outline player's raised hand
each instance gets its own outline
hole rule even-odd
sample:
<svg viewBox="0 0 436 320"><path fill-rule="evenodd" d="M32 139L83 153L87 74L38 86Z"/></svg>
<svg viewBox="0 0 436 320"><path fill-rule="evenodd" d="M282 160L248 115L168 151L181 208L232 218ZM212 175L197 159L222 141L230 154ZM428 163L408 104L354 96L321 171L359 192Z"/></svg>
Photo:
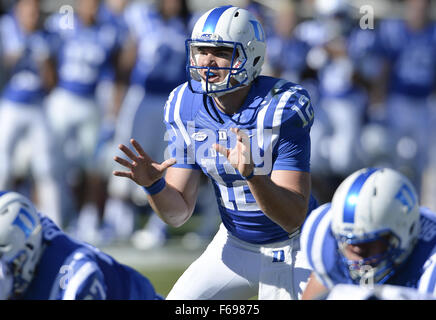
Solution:
<svg viewBox="0 0 436 320"><path fill-rule="evenodd" d="M248 135L243 131L238 128L232 128L231 131L237 135L236 144L233 149L229 149L223 146L218 144L213 144L214 149L226 157L232 166L240 172L242 176L247 177L252 173L254 169L254 165L251 154L250 139Z"/></svg>
<svg viewBox="0 0 436 320"><path fill-rule="evenodd" d="M131 149L120 143L119 148L131 161L115 156L114 160L123 166L129 169L131 171L114 171L113 174L117 176L130 178L138 184L147 187L151 185L162 177L166 169L176 163L176 160L173 158L166 160L160 164L150 158L135 139L131 139L130 142L138 154L137 156Z"/></svg>

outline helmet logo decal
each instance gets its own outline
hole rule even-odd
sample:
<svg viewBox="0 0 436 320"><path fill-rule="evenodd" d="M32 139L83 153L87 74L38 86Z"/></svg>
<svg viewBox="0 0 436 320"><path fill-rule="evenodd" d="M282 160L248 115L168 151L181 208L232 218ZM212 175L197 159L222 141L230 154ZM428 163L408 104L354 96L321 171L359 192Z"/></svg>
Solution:
<svg viewBox="0 0 436 320"><path fill-rule="evenodd" d="M208 33L205 33L201 35L200 39L203 40L208 40L212 38L212 34Z"/></svg>
<svg viewBox="0 0 436 320"><path fill-rule="evenodd" d="M229 5L228 6L224 6L216 8L210 12L210 13L205 22L202 32L211 34L214 33L217 24L219 19L224 12L229 8L233 6Z"/></svg>
<svg viewBox="0 0 436 320"><path fill-rule="evenodd" d="M18 214L13 223L13 225L15 225L21 229L24 233L26 237L27 238L28 238L35 227L36 223L28 211L27 211L23 208L21 208ZM32 225L31 229L23 220L23 215Z"/></svg>
<svg viewBox="0 0 436 320"><path fill-rule="evenodd" d="M415 205L416 201L415 197L411 189L405 184L404 183L398 192L395 197L395 199L399 200L400 202L408 208L407 213L409 213Z"/></svg>
<svg viewBox="0 0 436 320"><path fill-rule="evenodd" d="M372 174L378 170L373 168L363 173L355 179L350 188L346 197L345 198L345 202L343 212L343 221L346 223L354 223L355 210L358 196L363 186L366 181Z"/></svg>

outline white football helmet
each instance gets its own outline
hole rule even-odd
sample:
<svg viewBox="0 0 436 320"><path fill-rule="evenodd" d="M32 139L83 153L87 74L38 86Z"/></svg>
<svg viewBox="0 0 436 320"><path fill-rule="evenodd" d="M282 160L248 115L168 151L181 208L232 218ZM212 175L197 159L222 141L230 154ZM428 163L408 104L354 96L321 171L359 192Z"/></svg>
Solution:
<svg viewBox="0 0 436 320"><path fill-rule="evenodd" d="M0 192L0 258L7 264L13 275L13 288L14 294L22 294L33 278L34 272L40 257L42 242L42 228L39 216L33 204L25 197L15 192Z"/></svg>
<svg viewBox="0 0 436 320"><path fill-rule="evenodd" d="M254 15L245 9L228 5L211 9L200 17L194 26L191 38L186 40L188 81L191 88L194 92L201 93L205 93L212 96L219 96L237 90L243 85L247 85L253 81L260 73L264 60L266 48L265 41L265 34L263 28ZM208 67L202 67L198 65L198 48L206 46L213 47L228 47L233 48L233 54L230 68ZM217 83L209 83L209 76L213 70L222 69L229 70L229 73L224 81ZM193 90L191 80L201 81L203 91ZM199 72L200 69L207 70L206 79L202 79Z"/></svg>
<svg viewBox="0 0 436 320"><path fill-rule="evenodd" d="M332 231L338 242L340 252L343 257L344 265L354 281L360 284L364 276L369 277L364 271L370 271L371 280L375 283L383 283L395 272L395 268L407 258L413 249L419 233L419 208L418 199L415 189L406 177L394 170L387 168L366 168L353 173L340 184L333 197L331 206L332 214ZM344 250L347 244L358 244L371 242L380 239L387 240L387 249L383 253L357 261L345 259Z"/></svg>

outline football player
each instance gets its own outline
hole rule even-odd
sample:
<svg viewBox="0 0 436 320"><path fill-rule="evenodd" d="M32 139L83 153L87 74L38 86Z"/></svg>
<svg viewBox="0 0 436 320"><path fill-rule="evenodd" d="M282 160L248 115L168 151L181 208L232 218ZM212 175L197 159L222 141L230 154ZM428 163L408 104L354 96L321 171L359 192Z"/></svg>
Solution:
<svg viewBox="0 0 436 320"><path fill-rule="evenodd" d="M12 275L12 287L9 293L4 295L4 299L59 300L103 300L107 299L128 300L153 300L162 298L155 291L149 280L133 269L116 261L111 257L89 244L72 239L59 229L49 218L38 213L35 207L27 198L16 192L0 192L0 255L7 269L3 271L5 284L9 284Z"/></svg>
<svg viewBox="0 0 436 320"><path fill-rule="evenodd" d="M307 68L306 60L309 49L309 45L295 36L295 29L298 19L296 12L296 8L288 1L279 1L277 10L274 15L275 19L274 24L274 31L267 40L268 52L266 61L271 69L271 75L295 82L301 82L303 73Z"/></svg>
<svg viewBox="0 0 436 320"><path fill-rule="evenodd" d="M379 26L376 30L377 34L376 50L384 59L384 65L380 68L381 72L375 84L379 96L385 99L385 118L397 151L393 162L396 168L408 167L407 175L412 180L419 193L424 170L430 163L428 157L431 143L430 134L434 117L430 98L436 87L436 24L430 18L431 1L425 0L410 0L404 2L404 19L386 19L381 21ZM428 196L434 198L434 193Z"/></svg>
<svg viewBox="0 0 436 320"><path fill-rule="evenodd" d="M15 188L14 181L18 174L27 176L27 166L30 165L31 172L35 182L37 206L55 221L61 223L58 177L58 171L55 166L53 143L50 131L43 107L43 101L46 95L55 84L55 74L50 47L46 31L41 28L39 0L19 0L14 6L11 12L2 17L0 26L2 54L9 78L3 90L0 108L0 188ZM26 173L18 172L18 168L24 168ZM30 151L32 156L27 157L27 153L21 150ZM24 146L23 150L18 148Z"/></svg>
<svg viewBox="0 0 436 320"><path fill-rule="evenodd" d="M165 132L162 109L169 94L175 87L186 81L184 42L188 35L190 16L185 0L165 0L153 5L135 2L126 7L124 16L129 29L131 40L127 42L121 54L122 58L126 65L131 64L129 85L121 106L115 127L115 139L114 152L118 151L116 147L119 143L128 144L130 138L134 138L148 151L150 156L158 161L162 161L166 143L162 138L154 139L149 137L163 137ZM106 202L104 216L105 225L112 226L115 238L124 240L132 235L135 225L135 205L145 206L143 191L134 183L128 180L122 181L112 176L109 180L108 191L109 198ZM160 219L155 219L153 215L146 228L135 233L132 239L135 246L143 249L164 244L165 238L165 226ZM121 168L114 162L114 169ZM139 236L139 241L134 240Z"/></svg>
<svg viewBox="0 0 436 320"><path fill-rule="evenodd" d="M145 188L150 204L158 215L169 225L179 227L189 219L195 207L199 183L202 172L212 179L222 222L219 230L203 254L183 274L169 293L167 299L247 299L257 295L259 299L299 299L310 272L302 257L299 247L300 227L309 212L316 206L316 200L311 196L309 159L310 155L310 130L314 116L308 92L299 85L275 78L260 75L266 48L263 28L254 16L247 10L232 6L223 6L209 10L198 19L192 32L192 37L186 41L188 81L173 90L165 106L164 115L169 143L165 161L159 163L151 159L136 140L130 140L136 152L124 145L119 146L131 161L116 156L114 159L129 171L115 171L113 175L130 178Z"/></svg>
<svg viewBox="0 0 436 320"><path fill-rule="evenodd" d="M98 16L99 0L80 0L76 2L74 17L72 17L73 27L68 29L62 21L63 16L55 14L47 20L47 25L52 35L51 41L57 52L57 66L58 84L47 99L47 113L59 150L55 154L57 163L61 163L66 187L63 191L63 195L69 195L75 186L78 190L78 195L71 195L71 199L64 198L65 211L62 212L68 215L76 216L76 210L80 210L77 236L92 242L95 237L99 210L96 205L101 187L97 169L93 165L103 115L97 103L95 95L96 87L101 77L117 57L117 31L113 25L100 22ZM79 189L79 182L83 183ZM72 204L69 208L69 199Z"/></svg>
<svg viewBox="0 0 436 320"><path fill-rule="evenodd" d="M413 186L406 177L393 169L385 168L366 168L353 173L341 183L334 195L331 204L327 203L312 212L304 224L301 239L301 247L311 266L313 273L302 298L312 299L338 284L353 284L367 286L386 284L415 288L421 293L436 295L436 284L434 280L436 275L436 214L425 207L419 207L417 195Z"/></svg>

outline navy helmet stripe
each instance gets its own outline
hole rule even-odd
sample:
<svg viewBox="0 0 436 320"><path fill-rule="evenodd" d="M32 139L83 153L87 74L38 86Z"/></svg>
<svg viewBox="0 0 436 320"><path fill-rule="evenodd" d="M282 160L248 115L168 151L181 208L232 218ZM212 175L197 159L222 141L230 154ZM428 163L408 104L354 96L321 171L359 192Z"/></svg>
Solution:
<svg viewBox="0 0 436 320"><path fill-rule="evenodd" d="M231 5L227 5L227 6L218 7L211 11L206 20L202 31L204 33L214 33L215 31L216 26L220 17L228 8L232 7Z"/></svg>
<svg viewBox="0 0 436 320"><path fill-rule="evenodd" d="M354 223L355 211L358 196L363 186L366 181L372 174L378 170L377 168L372 168L365 172L360 175L354 182L351 186L346 197L343 212L343 223Z"/></svg>

